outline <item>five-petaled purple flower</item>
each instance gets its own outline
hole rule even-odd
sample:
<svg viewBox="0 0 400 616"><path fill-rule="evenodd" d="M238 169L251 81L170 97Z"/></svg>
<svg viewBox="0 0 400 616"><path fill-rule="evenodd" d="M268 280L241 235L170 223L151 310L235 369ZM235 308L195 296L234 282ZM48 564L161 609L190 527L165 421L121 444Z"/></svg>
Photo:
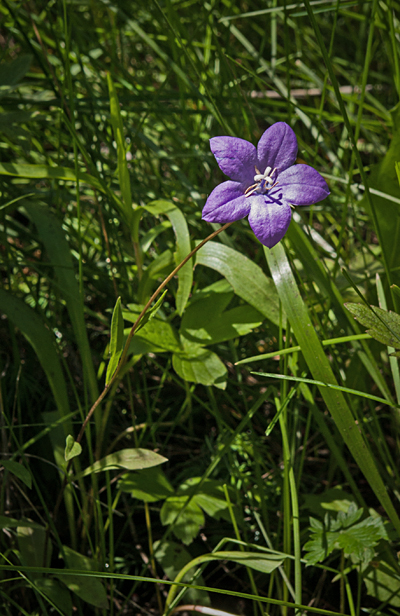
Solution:
<svg viewBox="0 0 400 616"><path fill-rule="evenodd" d="M202 212L202 217L205 221L223 223L232 222L247 216L252 230L262 244L271 248L283 238L291 222L291 205L313 205L329 195L329 190L325 181L315 169L305 164L295 164L298 148L296 136L292 129L282 121L274 124L263 133L256 148L253 144L242 139L228 136L211 138L210 146L220 168L230 179L217 186L209 196Z"/></svg>

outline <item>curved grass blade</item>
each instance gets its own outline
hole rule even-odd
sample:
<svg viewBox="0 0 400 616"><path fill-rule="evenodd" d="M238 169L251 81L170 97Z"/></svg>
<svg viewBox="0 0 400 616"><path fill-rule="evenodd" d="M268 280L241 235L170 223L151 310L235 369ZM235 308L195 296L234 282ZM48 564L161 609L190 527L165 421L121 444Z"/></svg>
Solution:
<svg viewBox="0 0 400 616"><path fill-rule="evenodd" d="M165 200L157 200L143 207L147 211L155 216L164 215L168 217L172 225L176 238L176 246L175 261L177 266L190 253L191 249L190 236L188 226L185 218L180 209L170 202ZM190 259L181 269L178 274L178 288L176 300L176 306L179 315L182 315L189 297L193 281L193 259Z"/></svg>
<svg viewBox="0 0 400 616"><path fill-rule="evenodd" d="M310 318L308 311L301 297L282 244L278 244L272 249L264 249L266 257L282 303L291 325L294 334L301 348L302 352L314 379L325 384L319 386L320 392L333 418L340 433L359 467L366 478L378 499L386 511L397 531L400 535L400 521L372 456L364 441L350 409L347 404L342 392L337 389L338 384ZM337 387L327 387L326 384Z"/></svg>

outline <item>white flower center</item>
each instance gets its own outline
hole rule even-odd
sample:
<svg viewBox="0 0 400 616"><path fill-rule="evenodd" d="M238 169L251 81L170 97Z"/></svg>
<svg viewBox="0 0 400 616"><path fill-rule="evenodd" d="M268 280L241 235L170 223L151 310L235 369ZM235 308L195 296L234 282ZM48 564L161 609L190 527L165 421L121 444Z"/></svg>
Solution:
<svg viewBox="0 0 400 616"><path fill-rule="evenodd" d="M255 166L256 175L254 175L254 180L255 184L247 188L244 194L248 197L254 193L264 194L278 183L272 176L277 172L277 168L272 169L268 165L263 174Z"/></svg>

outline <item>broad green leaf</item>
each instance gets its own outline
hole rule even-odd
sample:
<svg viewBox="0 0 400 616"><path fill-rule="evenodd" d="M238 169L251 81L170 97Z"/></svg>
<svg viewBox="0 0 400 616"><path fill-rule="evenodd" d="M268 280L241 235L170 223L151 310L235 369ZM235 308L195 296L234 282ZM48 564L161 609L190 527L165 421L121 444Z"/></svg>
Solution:
<svg viewBox="0 0 400 616"><path fill-rule="evenodd" d="M35 581L35 585L42 592L58 607L61 612L67 616L72 616L73 611L73 607L70 593L65 586L65 579L62 584L61 582L51 578L40 578Z"/></svg>
<svg viewBox="0 0 400 616"><path fill-rule="evenodd" d="M187 352L174 353L172 359L173 367L177 374L185 380L191 382L207 385L213 385L221 389L225 389L226 383L227 369L218 356L210 350L193 345Z"/></svg>
<svg viewBox="0 0 400 616"><path fill-rule="evenodd" d="M178 515L188 500L188 496L171 496L164 502L160 512L160 518L163 525L172 525L172 530L176 537L182 541L185 545L189 545L198 534L205 521L204 514L198 505L192 499L180 515L176 523L174 523Z"/></svg>
<svg viewBox="0 0 400 616"><path fill-rule="evenodd" d="M64 583L71 592L73 592L84 601L101 609L108 609L108 603L106 591L100 579L93 577L80 576L79 574L66 575L58 576L58 579ZM67 546L63 546L67 567L70 569L76 569L84 571L99 571L99 565L95 560L82 555L76 552Z"/></svg>
<svg viewBox="0 0 400 616"><path fill-rule="evenodd" d="M138 294L139 303L145 304L150 296L155 285L155 281L160 279L165 279L166 276L170 274L174 267L174 258L171 250L167 249L153 260L144 271L139 285Z"/></svg>
<svg viewBox="0 0 400 616"><path fill-rule="evenodd" d="M177 491L177 497L189 492L191 495L194 490L194 495L191 500L204 510L204 512L218 520L222 518L230 521L230 516L224 491L220 481L208 479L202 481L202 477L195 477L189 479L180 485ZM201 481L201 488L197 491L196 487Z"/></svg>
<svg viewBox="0 0 400 616"><path fill-rule="evenodd" d="M126 143L124 137L124 133L118 98L110 73L108 71L107 79L110 101L110 115L113 132L117 148L118 166L118 175L120 188L124 205L124 210L127 221L131 226L133 218L133 205L131 191L129 172L126 157Z"/></svg>
<svg viewBox="0 0 400 616"><path fill-rule="evenodd" d="M214 344L234 338L245 335L261 324L265 317L250 305L239 306L230 310L223 310L233 297L233 292L228 284L228 291L221 292L221 287L226 289L227 281L223 280L195 294L184 314L181 324L180 334L189 340L203 345Z"/></svg>
<svg viewBox="0 0 400 616"><path fill-rule="evenodd" d="M174 490L163 471L160 467L153 467L141 471L137 473L128 473L123 475L117 485L118 489L124 492L128 492L132 497L147 502L154 502L165 499L173 494Z"/></svg>
<svg viewBox="0 0 400 616"><path fill-rule="evenodd" d="M308 311L301 297L282 244L278 244L272 249L265 249L265 254L284 309L290 322L292 329L314 379L319 381L337 386L337 382L323 348L311 321ZM320 387L320 393L335 422L340 434L377 497L389 516L398 533L400 534L400 521L388 494L387 490L370 452L365 443L351 411L347 404L342 392L328 387Z"/></svg>
<svg viewBox="0 0 400 616"><path fill-rule="evenodd" d="M26 54L19 57L8 63L3 62L0 66L0 96L6 94L9 88L18 84L28 71L32 62L32 55Z"/></svg>
<svg viewBox="0 0 400 616"><path fill-rule="evenodd" d="M154 555L157 561L161 566L169 580L174 580L179 573L192 559L190 553L179 543L171 541L156 541L153 546L154 550ZM195 604L206 605L210 605L210 599L207 591L188 588L185 594L185 601ZM206 586L202 574L196 577L194 584L201 586ZM193 575L190 571L180 581L190 583Z"/></svg>
<svg viewBox="0 0 400 616"><path fill-rule="evenodd" d="M210 241L196 253L196 264L207 266L219 272L231 285L235 293L258 311L265 317L275 324L279 326L279 301L276 289L272 280L264 274L260 267L239 252L222 244Z"/></svg>
<svg viewBox="0 0 400 616"><path fill-rule="evenodd" d="M89 386L92 403L98 398L97 378L94 369L91 351L88 338L84 314L83 303L81 298L70 248L60 220L50 212L47 207L36 204L30 204L25 206L28 215L35 224L40 238L44 245L50 262L55 274L58 290L65 301L81 357L82 365ZM95 419L98 425L100 418L99 413L95 413Z"/></svg>
<svg viewBox="0 0 400 616"><path fill-rule="evenodd" d="M44 528L37 523L22 519L18 520L7 516L0 515L0 528L16 528L18 527L23 528L27 528L38 529L40 530Z"/></svg>
<svg viewBox="0 0 400 616"><path fill-rule="evenodd" d="M325 491L320 494L306 494L304 497L304 507L316 515L323 516L327 510L330 511L347 511L351 503L355 502L354 496L351 494L339 488L334 488Z"/></svg>
<svg viewBox="0 0 400 616"><path fill-rule="evenodd" d="M190 253L191 249L190 235L185 217L177 206L170 202L165 200L158 200L142 207L155 216L164 215L168 217L172 225L176 238L175 264L178 265ZM178 288L176 300L176 307L179 315L182 315L189 297L193 279L193 259L190 259L178 273Z"/></svg>
<svg viewBox="0 0 400 616"><path fill-rule="evenodd" d="M58 180L76 182L78 177L80 183L85 183L105 193L106 190L97 178L83 171L79 170L77 176L74 169L59 166L55 167L42 164L28 164L6 163L0 163L0 174L39 180L39 179Z"/></svg>
<svg viewBox="0 0 400 616"><path fill-rule="evenodd" d="M212 556L219 560L228 560L260 572L270 574L277 568L282 565L285 559L280 555L258 552L246 552L225 551L214 553Z"/></svg>
<svg viewBox="0 0 400 616"><path fill-rule="evenodd" d="M43 528L35 528L24 526L18 526L17 530L18 546L20 554L21 562L24 566L41 567L45 566L48 567L51 561L52 545L51 541L46 541L46 530ZM38 577L42 574L33 574ZM45 556L45 547L46 549L46 559Z"/></svg>
<svg viewBox="0 0 400 616"><path fill-rule="evenodd" d="M151 352L157 353L178 351L182 350L176 331L171 324L156 317L149 320L138 333L134 335L130 345L129 352L135 355L144 354ZM123 311L123 316L125 320L134 323L141 311L140 307L129 305L136 311ZM130 329L126 329L124 333L128 336Z"/></svg>
<svg viewBox="0 0 400 616"><path fill-rule="evenodd" d="M104 458L96 462L84 470L80 475L82 477L99 472L113 470L141 470L161 464L167 461L167 459L161 455L149 450L137 448L126 449L110 454Z"/></svg>
<svg viewBox="0 0 400 616"><path fill-rule="evenodd" d="M111 328L110 351L110 357L107 370L106 379L106 386L109 383L118 365L124 346L124 327L123 314L121 306L121 297L118 297L112 316Z"/></svg>
<svg viewBox="0 0 400 616"><path fill-rule="evenodd" d="M20 479L28 488L32 488L32 477L30 472L23 464L10 460L0 460L0 464L10 472Z"/></svg>
<svg viewBox="0 0 400 616"><path fill-rule="evenodd" d="M4 290L0 288L0 309L21 331L33 348L46 375L52 392L61 416L69 415L70 411L66 384L61 366L55 346L55 339L53 335L36 312L21 300ZM72 425L69 419L63 424L66 434L72 432Z"/></svg>
<svg viewBox="0 0 400 616"><path fill-rule="evenodd" d="M346 308L354 315L355 319L368 328L365 332L369 334L374 338L385 345L400 349L400 315L391 311L387 311L375 306L369 307L360 303L345 303Z"/></svg>
<svg viewBox="0 0 400 616"><path fill-rule="evenodd" d="M374 557L374 561L363 570L363 581L365 582L368 595L373 597L380 602L386 602L395 607L400 608L400 576L397 570L393 568L392 564L386 561L384 556L379 560Z"/></svg>
<svg viewBox="0 0 400 616"><path fill-rule="evenodd" d="M82 451L82 447L80 443L76 442L73 436L72 435L68 435L66 439L66 445L64 455L65 459L67 462L75 457L80 455Z"/></svg>

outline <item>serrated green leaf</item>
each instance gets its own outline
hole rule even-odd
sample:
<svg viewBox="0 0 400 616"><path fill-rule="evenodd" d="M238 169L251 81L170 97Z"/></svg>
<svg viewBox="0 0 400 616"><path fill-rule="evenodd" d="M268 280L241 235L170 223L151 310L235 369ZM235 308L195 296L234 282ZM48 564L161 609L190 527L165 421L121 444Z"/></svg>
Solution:
<svg viewBox="0 0 400 616"><path fill-rule="evenodd" d="M159 454L149 450L137 448L133 449L125 449L108 455L104 458L96 462L84 470L80 475L82 477L95 473L112 470L139 470L152 467L163 463L167 461L167 459Z"/></svg>
<svg viewBox="0 0 400 616"><path fill-rule="evenodd" d="M30 472L23 464L10 460L0 460L0 464L10 472L20 479L29 489L32 487L32 477Z"/></svg>
<svg viewBox="0 0 400 616"><path fill-rule="evenodd" d="M367 333L380 342L388 346L396 348L400 348L400 315L391 311L387 311L375 306L368 307L362 304L354 303L345 303L345 307L354 315L355 319L368 328Z"/></svg>
<svg viewBox="0 0 400 616"><path fill-rule="evenodd" d="M134 498L140 499L145 502L154 502L165 499L173 494L174 490L160 466L143 470L138 473L128 473L123 475L117 485L118 489L124 492L128 492Z"/></svg>
<svg viewBox="0 0 400 616"><path fill-rule="evenodd" d="M107 369L106 378L106 385L108 385L113 375L117 368L124 346L124 325L123 314L121 306L121 297L118 297L113 312L111 326L110 349L110 357Z"/></svg>
<svg viewBox="0 0 400 616"><path fill-rule="evenodd" d="M213 385L218 388L225 389L226 385L226 381L227 369L218 356L213 351L196 346L190 347L186 353L182 352L173 354L172 361L173 367L177 374L187 381L198 383L205 385Z"/></svg>
<svg viewBox="0 0 400 616"><path fill-rule="evenodd" d="M220 481L208 479L203 481L201 477L194 477L187 480L180 485L175 495L180 496L188 492L191 493L194 491L192 498L195 503L204 510L206 514L216 519L222 519L230 520L230 516L224 491ZM201 481L201 486L199 490L195 488Z"/></svg>
<svg viewBox="0 0 400 616"><path fill-rule="evenodd" d="M64 455L66 461L68 461L81 454L82 450L80 443L76 442L73 436L72 435L68 435L66 439L66 445Z"/></svg>
<svg viewBox="0 0 400 616"><path fill-rule="evenodd" d="M188 500L188 496L171 496L164 502L160 512L160 517L162 525L173 525L172 530L176 537L182 541L185 545L189 545L198 534L205 521L204 514L198 505L192 499L183 512L175 523L176 517Z"/></svg>
<svg viewBox="0 0 400 616"><path fill-rule="evenodd" d="M196 263L212 268L224 276L231 285L235 293L274 324L279 325L280 320L279 313L279 301L275 285L271 279L265 275L260 267L239 252L220 243L210 241L196 253Z"/></svg>

